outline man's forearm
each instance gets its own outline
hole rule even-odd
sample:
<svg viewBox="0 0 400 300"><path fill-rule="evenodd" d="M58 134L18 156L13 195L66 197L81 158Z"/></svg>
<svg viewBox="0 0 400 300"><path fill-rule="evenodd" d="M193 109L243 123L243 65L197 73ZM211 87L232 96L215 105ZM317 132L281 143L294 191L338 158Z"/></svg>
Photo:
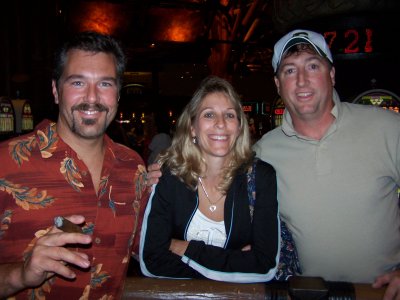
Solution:
<svg viewBox="0 0 400 300"><path fill-rule="evenodd" d="M24 289L22 281L22 277L23 263L3 264L0 265L0 299L7 297L16 293Z"/></svg>

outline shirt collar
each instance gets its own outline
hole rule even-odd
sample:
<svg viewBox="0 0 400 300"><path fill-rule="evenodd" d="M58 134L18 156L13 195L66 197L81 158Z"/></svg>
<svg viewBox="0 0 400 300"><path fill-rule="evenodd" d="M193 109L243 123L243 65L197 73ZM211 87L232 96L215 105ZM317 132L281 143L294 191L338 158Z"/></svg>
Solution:
<svg viewBox="0 0 400 300"><path fill-rule="evenodd" d="M38 124L35 129L36 141L40 151L43 158L47 158L52 156L56 152L62 151L70 153L72 150L62 139L57 133L56 127L56 123L49 120L44 120ZM112 160L117 159L121 161L127 161L132 160L132 150L125 146L115 143L109 136L105 134L104 136L105 158Z"/></svg>

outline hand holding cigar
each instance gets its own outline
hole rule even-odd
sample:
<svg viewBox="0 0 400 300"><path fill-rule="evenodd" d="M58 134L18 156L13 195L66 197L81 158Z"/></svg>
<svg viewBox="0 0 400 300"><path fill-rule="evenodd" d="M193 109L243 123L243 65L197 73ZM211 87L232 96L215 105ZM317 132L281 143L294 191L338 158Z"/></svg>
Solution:
<svg viewBox="0 0 400 300"><path fill-rule="evenodd" d="M54 223L55 227L65 232L70 233L83 233L82 228L79 226L73 223L67 219L61 216L58 216L54 218Z"/></svg>

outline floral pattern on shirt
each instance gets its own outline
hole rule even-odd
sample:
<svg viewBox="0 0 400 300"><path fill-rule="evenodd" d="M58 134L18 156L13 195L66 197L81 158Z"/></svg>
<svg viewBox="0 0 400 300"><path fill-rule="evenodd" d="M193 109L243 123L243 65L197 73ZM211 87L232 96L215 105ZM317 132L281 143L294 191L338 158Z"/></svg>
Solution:
<svg viewBox="0 0 400 300"><path fill-rule="evenodd" d="M30 158L32 149L36 143L36 141L35 136L31 136L25 139L21 139L10 142L8 146L9 152L10 155L13 161L20 167L23 163L25 161L29 161L29 156Z"/></svg>
<svg viewBox="0 0 400 300"><path fill-rule="evenodd" d="M93 223L91 222L87 222L82 228L82 232L85 234L93 235L94 227L95 227Z"/></svg>
<svg viewBox="0 0 400 300"><path fill-rule="evenodd" d="M48 196L46 190L38 191L36 188L22 187L18 184L13 184L13 183L3 179L0 179L0 191L4 191L11 195L15 199L17 204L25 210L36 209L40 209L52 204L51 203L55 200L52 196Z"/></svg>
<svg viewBox="0 0 400 300"><path fill-rule="evenodd" d="M57 134L55 130L56 123L50 123L45 129L44 131L40 130L37 130L37 140L35 135L29 136L27 138L14 140L9 143L9 153L14 162L20 167L24 161L28 162L31 155L32 150L38 142L42 157L46 158L51 157L53 152L57 149L57 143L59 139Z"/></svg>
<svg viewBox="0 0 400 300"><path fill-rule="evenodd" d="M106 192L107 191L107 187L109 179L109 176L103 176L100 181L99 190L99 198L103 196Z"/></svg>
<svg viewBox="0 0 400 300"><path fill-rule="evenodd" d="M92 267L91 270L92 274L91 275L91 280L90 285L92 289L97 288L102 286L102 284L110 278L110 274L109 276L108 272L104 271L101 270L103 265L101 264L97 264L97 265Z"/></svg>
<svg viewBox="0 0 400 300"><path fill-rule="evenodd" d="M48 158L52 156L52 155L56 150L59 139L58 135L56 131L56 123L51 123L46 127L44 131L40 130L37 130L37 134L39 142L39 147L41 154L43 158Z"/></svg>
<svg viewBox="0 0 400 300"><path fill-rule="evenodd" d="M110 277L110 276L107 272L103 271L101 271L102 267L102 264L98 264L98 265L91 267L91 278L90 285L87 285L84 289L82 296L78 299L83 300L89 299L91 289L94 289L102 286L103 283L107 281ZM113 297L108 295L104 295L99 299L113 299Z"/></svg>
<svg viewBox="0 0 400 300"><path fill-rule="evenodd" d="M113 200L111 196L112 192L112 186L110 186L108 198L109 198L108 203L108 204L111 209L113 213L115 219L116 209L116 204L123 205L126 203L121 203L117 202L117 203Z"/></svg>
<svg viewBox="0 0 400 300"><path fill-rule="evenodd" d="M139 164L137 170L135 174L134 181L135 185L136 199L140 199L142 196L142 192L146 190L147 188L147 174L145 166Z"/></svg>
<svg viewBox="0 0 400 300"><path fill-rule="evenodd" d="M84 186L82 182L81 183L82 178L81 173L80 175L79 170L74 161L72 158L66 157L61 163L60 171L66 180L74 189L75 190L80 192L81 190Z"/></svg>
<svg viewBox="0 0 400 300"><path fill-rule="evenodd" d="M28 295L29 299L34 300L46 300L46 296L45 293L49 294L51 291L51 286L57 278L53 277L44 282L40 287L32 289L30 289Z"/></svg>
<svg viewBox="0 0 400 300"><path fill-rule="evenodd" d="M11 222L12 215L12 211L10 210L5 210L3 214L0 219L0 240L9 227L9 225Z"/></svg>

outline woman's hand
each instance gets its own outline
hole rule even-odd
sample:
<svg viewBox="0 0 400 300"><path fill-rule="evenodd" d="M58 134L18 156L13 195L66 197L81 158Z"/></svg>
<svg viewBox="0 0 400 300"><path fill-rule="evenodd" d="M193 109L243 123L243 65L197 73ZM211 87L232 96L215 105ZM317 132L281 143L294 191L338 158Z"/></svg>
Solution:
<svg viewBox="0 0 400 300"><path fill-rule="evenodd" d="M251 249L251 245L247 245L245 246L240 250L243 251L250 251Z"/></svg>
<svg viewBox="0 0 400 300"><path fill-rule="evenodd" d="M182 257L184 254L186 250L189 243L188 241L178 240L176 239L172 239L171 242L169 249L172 252Z"/></svg>

